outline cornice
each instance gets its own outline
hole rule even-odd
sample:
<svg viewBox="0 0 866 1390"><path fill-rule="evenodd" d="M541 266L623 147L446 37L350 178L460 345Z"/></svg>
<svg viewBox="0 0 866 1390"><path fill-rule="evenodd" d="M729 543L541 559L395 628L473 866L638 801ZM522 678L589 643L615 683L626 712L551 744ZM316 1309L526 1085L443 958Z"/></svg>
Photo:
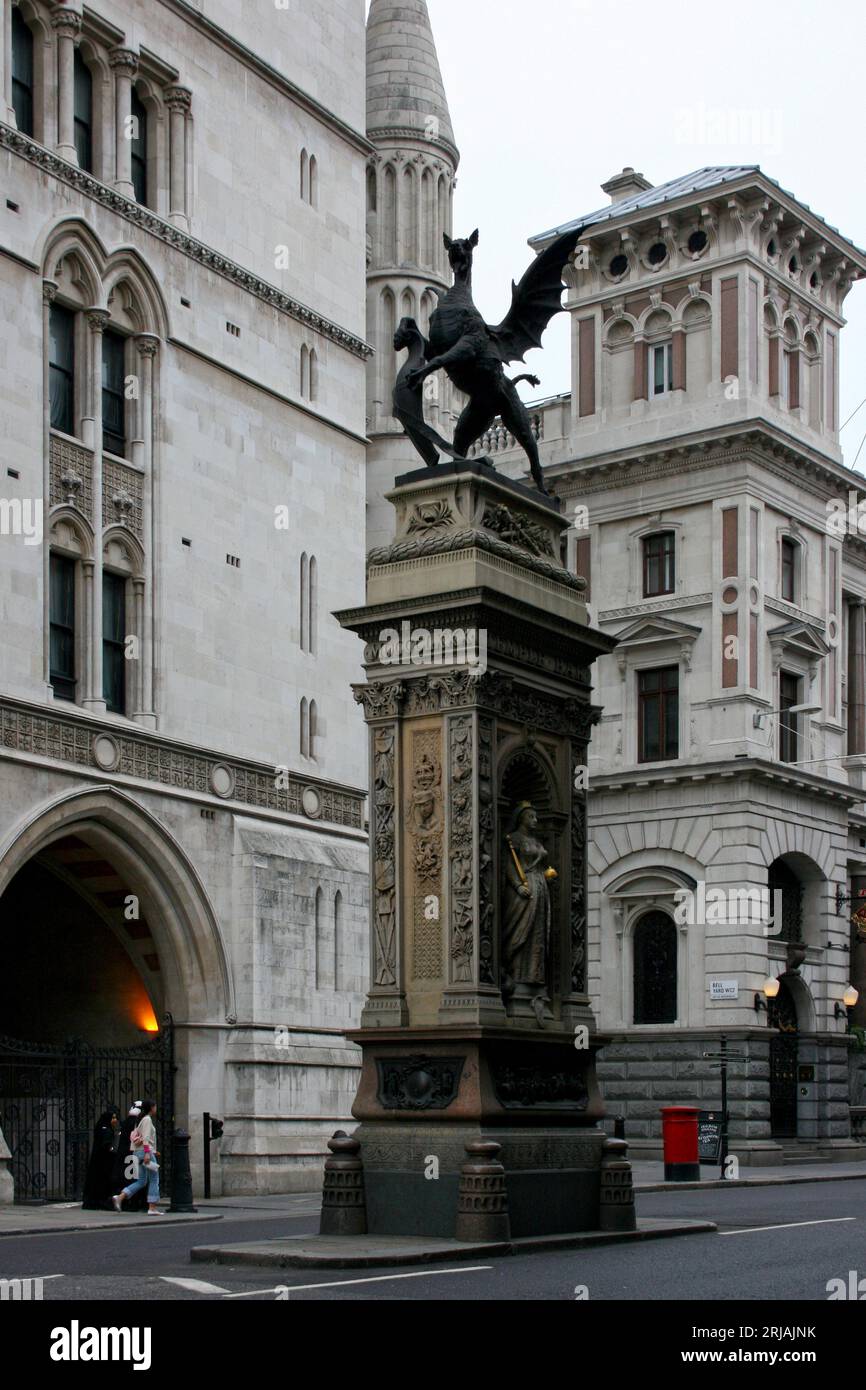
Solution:
<svg viewBox="0 0 866 1390"><path fill-rule="evenodd" d="M404 147L406 142L414 142L423 147L432 147L448 157L455 172L459 165L460 155L456 146L445 139L429 137L421 130L408 126L399 126L390 125L370 127L367 131L367 139L378 154L382 145L394 146L398 148Z"/></svg>
<svg viewBox="0 0 866 1390"><path fill-rule="evenodd" d="M630 768L617 773L591 773L590 789L593 793L641 790L665 785L671 786L695 783L756 780L841 802L849 806L860 804L864 801L864 790L795 768L792 764L774 763L758 758L738 758L735 762L729 759L700 764L694 763ZM591 796L590 807L603 815L596 801Z"/></svg>
<svg viewBox="0 0 866 1390"><path fill-rule="evenodd" d="M614 609L601 611L597 615L597 623L610 622L628 618L664 614L673 609L681 609L695 607L704 607L713 603L713 593L688 595L662 600L645 601Z"/></svg>
<svg viewBox="0 0 866 1390"><path fill-rule="evenodd" d="M0 145L19 155L45 173L84 194L198 263L329 340L363 361L372 356L374 351L361 339L275 287L228 258L92 176L8 125L0 122Z"/></svg>

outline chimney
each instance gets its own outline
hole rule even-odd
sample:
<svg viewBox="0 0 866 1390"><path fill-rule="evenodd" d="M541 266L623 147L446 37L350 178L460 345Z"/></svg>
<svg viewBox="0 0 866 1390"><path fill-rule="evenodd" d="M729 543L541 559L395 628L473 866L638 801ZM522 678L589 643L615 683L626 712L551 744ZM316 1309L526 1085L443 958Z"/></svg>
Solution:
<svg viewBox="0 0 866 1390"><path fill-rule="evenodd" d="M642 173L636 173L632 166L626 166L621 173L616 174L602 186L602 191L609 195L611 203L615 204L625 199L633 197L653 187L650 181L646 179Z"/></svg>

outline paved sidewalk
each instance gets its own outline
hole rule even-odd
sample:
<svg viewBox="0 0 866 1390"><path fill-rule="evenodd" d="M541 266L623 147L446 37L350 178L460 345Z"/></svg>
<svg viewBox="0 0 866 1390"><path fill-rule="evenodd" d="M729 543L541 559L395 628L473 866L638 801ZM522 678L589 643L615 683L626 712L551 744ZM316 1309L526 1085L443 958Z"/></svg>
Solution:
<svg viewBox="0 0 866 1390"><path fill-rule="evenodd" d="M168 1201L160 1204L161 1216L151 1217L144 1213L120 1213L84 1210L79 1203L16 1204L0 1207L0 1236L42 1235L95 1230L127 1230L133 1226L155 1227L159 1226L219 1221L229 1217L253 1217L267 1213L287 1217L300 1217L318 1214L321 1204L320 1193L213 1198L209 1200L195 1199L196 1212L171 1214L168 1209Z"/></svg>
<svg viewBox="0 0 866 1390"><path fill-rule="evenodd" d="M132 1226L156 1227L168 1224L194 1224L219 1221L225 1218L250 1219L266 1214L288 1218L304 1219L317 1216L322 1203L319 1192L298 1193L216 1197L209 1200L195 1199L196 1213L170 1214L167 1202L161 1205L162 1217L150 1217L145 1214L84 1211L78 1203L15 1205L0 1207L0 1237L128 1229ZM633 1163L633 1178L636 1193L702 1189L767 1186L866 1179L866 1162L789 1165L769 1167L741 1167L739 1180L721 1180L716 1165L702 1165L700 1182L665 1182L663 1161L638 1160Z"/></svg>
<svg viewBox="0 0 866 1390"><path fill-rule="evenodd" d="M731 1187L764 1186L862 1179L866 1179L866 1162L843 1162L792 1164L762 1167L740 1166L738 1179L720 1179L718 1165L701 1164L701 1181L685 1182L664 1182L664 1163L660 1160L636 1160L632 1164L634 1186L637 1192L648 1192Z"/></svg>

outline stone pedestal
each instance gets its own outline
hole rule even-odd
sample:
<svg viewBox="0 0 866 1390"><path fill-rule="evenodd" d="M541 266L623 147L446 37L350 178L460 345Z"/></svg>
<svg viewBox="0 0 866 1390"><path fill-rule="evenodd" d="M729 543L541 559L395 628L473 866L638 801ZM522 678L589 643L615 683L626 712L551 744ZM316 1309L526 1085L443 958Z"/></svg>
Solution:
<svg viewBox="0 0 866 1390"><path fill-rule="evenodd" d="M370 1234L454 1235L466 1143L498 1143L513 1236L598 1228L603 1106L594 1073L598 1039L586 982L586 748L598 711L590 703L591 663L616 643L588 626L582 581L561 566L564 520L556 503L478 463L441 466L399 478L389 498L398 513L395 542L368 555L367 605L336 616L364 640L366 683L355 690L370 730L371 986L359 1031L350 1035L363 1049L363 1070L355 1105Z"/></svg>

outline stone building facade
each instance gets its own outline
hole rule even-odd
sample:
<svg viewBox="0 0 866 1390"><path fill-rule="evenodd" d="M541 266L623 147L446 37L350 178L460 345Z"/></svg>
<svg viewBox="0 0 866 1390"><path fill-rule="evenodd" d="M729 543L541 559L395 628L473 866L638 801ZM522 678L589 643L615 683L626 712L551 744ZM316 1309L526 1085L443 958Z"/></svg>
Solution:
<svg viewBox="0 0 866 1390"><path fill-rule="evenodd" d="M355 643L330 616L363 594L367 360L365 317L365 32L363 7L354 0L297 0L290 9L162 0L97 0L94 5L2 0L0 146L5 197L0 255L3 462L0 563L3 640L0 650L0 907L6 944L0 1032L51 1048L75 1033L101 1049L134 1046L171 1016L176 1060L176 1116L191 1127L193 1170L200 1170L203 1111L224 1118L224 1140L213 1147L215 1192L263 1191L318 1185L325 1136L349 1115L357 1062L342 1030L357 1019L367 984L365 801L368 770L350 685L359 672ZM3 1104L17 1100L7 1066ZM20 1142L42 1144L37 1125Z"/></svg>
<svg viewBox="0 0 866 1390"><path fill-rule="evenodd" d="M855 1038L845 1029L866 1019L866 948L850 918L863 882L866 820L863 801L866 555L855 512L864 481L845 467L839 444L838 370L844 299L866 268L864 253L755 167L706 168L658 187L628 168L604 186L609 205L575 221L587 227L568 278L573 370L572 393L532 407L547 475L571 515L570 564L588 580L592 619L620 645L599 663L595 696L603 711L590 756L590 971L601 1030L610 1037L599 1068L610 1114L626 1115L626 1133L639 1149L658 1149L661 1105L677 1103L719 1107L719 1071L710 1058L724 1033L740 1059L731 1070L732 1152L755 1163L805 1144L845 1154L862 1129L859 1088L848 1085ZM524 462L500 426L481 442L511 476L523 476ZM855 1010L845 1008L845 990L852 983L862 995ZM555 231L531 240L541 250Z"/></svg>

